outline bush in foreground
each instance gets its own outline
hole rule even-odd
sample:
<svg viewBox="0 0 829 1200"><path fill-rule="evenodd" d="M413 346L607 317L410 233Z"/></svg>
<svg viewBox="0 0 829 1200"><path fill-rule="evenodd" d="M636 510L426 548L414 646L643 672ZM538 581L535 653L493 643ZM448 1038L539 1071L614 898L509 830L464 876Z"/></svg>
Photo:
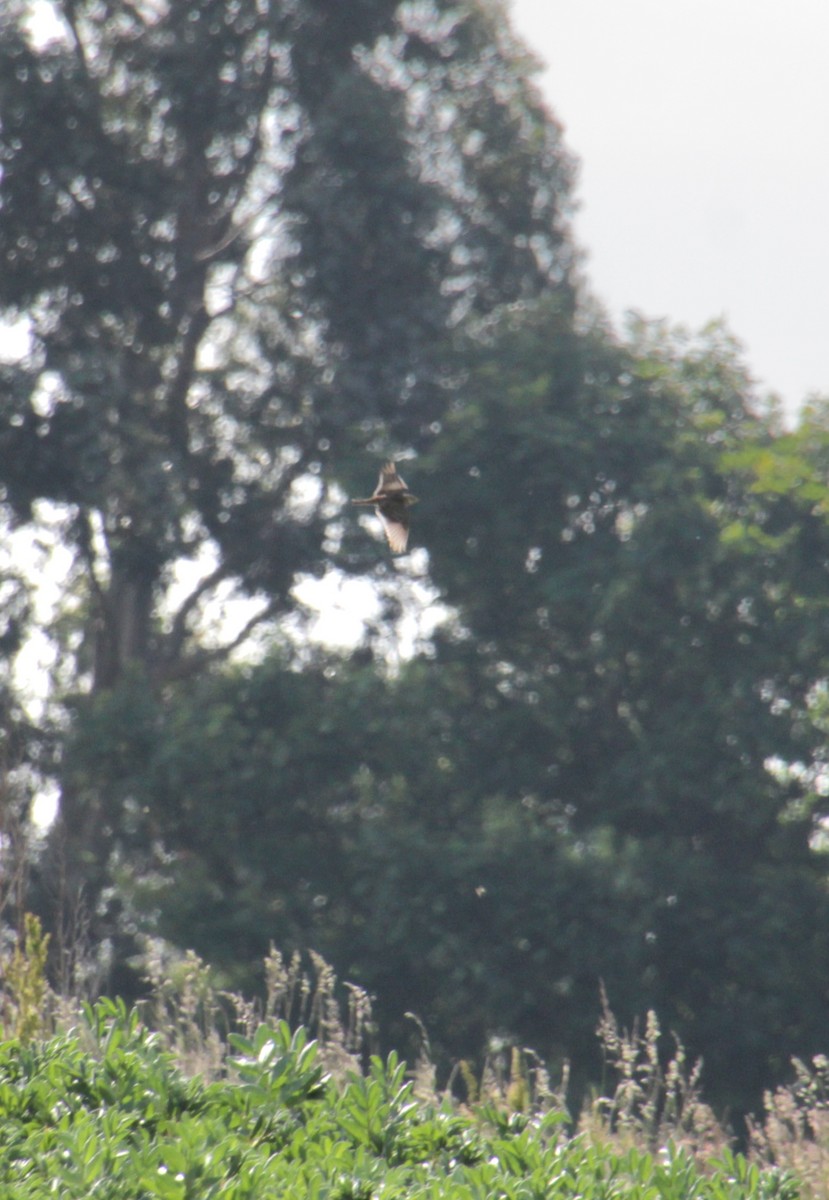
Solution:
<svg viewBox="0 0 829 1200"><path fill-rule="evenodd" d="M326 1069L324 1049L301 1028L292 1032L286 1021L259 1027L251 1038L231 1033L222 1078L186 1077L171 1051L124 1006L100 1000L77 1027L43 1042L9 1039L0 1050L0 1190L8 1198L77 1197L252 1200L271 1196L286 1200L419 1200L535 1200L580 1197L584 1200L611 1200L616 1197L730 1200L793 1200L799 1193L792 1177L773 1169L763 1170L727 1150L704 1166L688 1150L668 1143L658 1154L567 1133L567 1116L554 1102L546 1110L518 1112L492 1100L463 1109L447 1098L417 1099L415 1082L395 1055L371 1058L365 1073L349 1070L337 1079Z"/></svg>
<svg viewBox="0 0 829 1200"><path fill-rule="evenodd" d="M568 1111L567 1070L555 1087L544 1064L527 1048L492 1045L480 1071L461 1060L441 1091L423 1025L420 1051L410 1072L394 1052L385 1060L370 1052L373 1030L369 997L353 984L341 989L326 960L311 952L311 971L273 949L265 963L266 994L261 1007L216 988L211 971L192 953L171 961L160 944L147 950L151 998L138 1010L107 998L84 1006L56 997L44 983L46 939L36 918L26 918L25 935L6 963L0 1001L0 1196L23 1200L47 1196L187 1199L268 1197L337 1200L439 1200L557 1200L565 1198L655 1200L784 1200L829 1198L829 1130L826 1125L829 1068L824 1059L795 1064L795 1083L766 1097L765 1116L749 1126L749 1157L734 1153L732 1138L699 1095L700 1064L687 1065L680 1041L666 1061L657 1017L650 1012L643 1029L621 1030L605 997L598 1033L604 1060L604 1081L574 1119Z"/></svg>

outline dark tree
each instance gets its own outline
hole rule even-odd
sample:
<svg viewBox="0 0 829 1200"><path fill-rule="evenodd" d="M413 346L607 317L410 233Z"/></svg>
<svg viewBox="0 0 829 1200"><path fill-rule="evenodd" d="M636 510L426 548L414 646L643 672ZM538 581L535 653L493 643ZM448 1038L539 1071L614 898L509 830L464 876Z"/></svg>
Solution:
<svg viewBox="0 0 829 1200"><path fill-rule="evenodd" d="M153 813L149 830L171 857L149 878L121 873L137 913L158 912L158 929L175 944L193 944L238 984L250 984L272 936L288 949L312 944L376 995L384 1037L405 1038L404 1011L417 1011L440 1054L475 1056L493 1032L518 1038L553 1059L572 1057L576 1080L594 1078L600 979L625 1022L651 1005L704 1061L707 1094L734 1113L757 1104L761 1088L785 1072L789 1053L815 1053L823 1043L829 945L823 857L826 625L823 578L829 558L820 423L788 436L751 411L751 388L721 331L688 346L643 328L630 348L597 329L579 334L554 305L506 314L459 350L452 370L466 373L433 450L416 461L420 534L429 548L432 576L456 612L427 650L391 674L367 644L348 662L306 650L302 672L285 656L176 690L166 705L126 693L119 713L106 698L87 711L78 762L93 762L99 787Z"/></svg>
<svg viewBox="0 0 829 1200"><path fill-rule="evenodd" d="M219 0L165 7L68 2L57 7L62 34L33 46L21 4L8 7L2 26L0 249L4 265L0 300L7 314L29 319L31 352L9 375L2 435L5 495L18 520L31 520L38 500L62 506L67 537L84 569L86 658L95 689L113 685L132 661L161 678L192 666L192 623L200 604L227 580L261 601L259 618L287 610L297 570L322 570L323 464L377 438L416 441L444 403L433 387L431 402L409 403L420 374L437 380L436 342L461 312L565 286L572 258L563 223L571 172L555 124L540 106L523 65L484 7L409 10L392 3L267 5ZM199 581L178 604L166 600L174 570Z"/></svg>
<svg viewBox="0 0 829 1200"><path fill-rule="evenodd" d="M0 487L11 521L34 532L47 520L73 555L62 613L49 633L58 641L62 690L76 716L91 696L164 688L223 660L256 628L294 611L292 589L300 575L322 575L341 539L339 485L363 475L375 452L422 446L435 436L447 399L441 340L462 315L553 290L569 298L572 254L565 226L572 169L556 124L538 101L528 64L489 4L403 6L391 0L291 4L220 0L162 6L118 0L55 0L50 38L36 40L23 1L5 5L0 27L0 316L26 323L29 353L5 369L0 421ZM135 839L142 818L100 790L94 760L62 782L62 859L94 898ZM358 540L342 561L353 571L375 564L370 543ZM226 601L237 601L231 621L220 620Z"/></svg>

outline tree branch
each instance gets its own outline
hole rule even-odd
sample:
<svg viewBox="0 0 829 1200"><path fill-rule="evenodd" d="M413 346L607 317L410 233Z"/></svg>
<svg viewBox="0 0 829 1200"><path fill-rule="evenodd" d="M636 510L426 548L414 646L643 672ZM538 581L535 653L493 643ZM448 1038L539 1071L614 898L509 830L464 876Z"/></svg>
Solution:
<svg viewBox="0 0 829 1200"><path fill-rule="evenodd" d="M173 682L189 678L203 671L206 667L226 660L251 634L255 628L271 618L278 612L280 605L276 600L270 600L266 606L247 621L237 635L224 645L208 650L200 651L178 661L169 663L159 671L160 682Z"/></svg>
<svg viewBox="0 0 829 1200"><path fill-rule="evenodd" d="M204 577L182 602L174 616L169 634L163 639L166 651L165 658L168 662L178 658L187 635L187 621L194 609L207 592L228 576L230 568L222 561L214 570Z"/></svg>

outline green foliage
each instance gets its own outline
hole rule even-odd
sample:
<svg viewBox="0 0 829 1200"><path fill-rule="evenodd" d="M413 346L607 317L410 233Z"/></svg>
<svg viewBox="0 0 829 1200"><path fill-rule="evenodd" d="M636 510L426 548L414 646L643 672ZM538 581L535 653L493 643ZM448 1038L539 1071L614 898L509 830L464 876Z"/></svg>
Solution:
<svg viewBox="0 0 829 1200"><path fill-rule="evenodd" d="M299 673L279 659L183 688L154 709L147 739L140 725L121 724L122 763L143 760L140 773L110 776L111 795L126 784L175 858L148 881L122 879L136 906L160 909L159 930L176 945L191 943L236 986L255 987L261 958L275 935L291 950L312 943L375 997L385 1046L405 1038L401 1015L412 1008L428 1027L439 1059L477 1056L493 1031L535 1046L553 1063L570 1057L577 1089L595 1082L598 980L604 978L614 1005L629 1018L643 1006L655 1008L707 1066L708 1091L715 1103L748 1110L758 1102L763 1084L781 1077L789 1050L816 1053L822 1040L826 910L822 860L809 849L813 818L826 802L817 794L800 811L794 804L801 781L770 775L765 756L805 747L804 736L758 694L771 663L760 658L762 631L747 623L750 645L730 644L744 623L732 614L720 631L715 613L693 627L713 640L707 650L685 637L680 610L661 663L644 658L649 627L607 617L603 644L589 641L555 674L540 630L536 665L508 671L467 643L442 642L434 659L417 659L387 680L371 666L328 661ZM712 709L699 712L681 688L684 676L698 681ZM578 590L558 614L582 621ZM682 578L683 603L697 605L693 583ZM631 616L634 593L619 598ZM654 611L649 631L667 618Z"/></svg>
<svg viewBox="0 0 829 1200"><path fill-rule="evenodd" d="M308 1041L306 1029L301 1026L293 1033L286 1021L281 1021L273 1029L262 1025L250 1040L238 1034L230 1034L230 1045L237 1055L231 1062L240 1079L264 1097L269 1097L281 1107L289 1108L322 1094L327 1077L321 1066L316 1065L317 1044Z"/></svg>
<svg viewBox="0 0 829 1200"><path fill-rule="evenodd" d="M533 66L512 40L505 14L478 0L413 6L394 0L362 0L343 9L314 0L287 5L231 0L143 7L116 2L104 21L98 1L46 2L54 17L47 42L34 37L25 2L6 4L0 24L0 319L16 321L29 335L28 350L0 369L0 496L6 520L36 540L47 522L68 565L57 614L43 631L56 643L56 687L82 731L61 763L61 820L50 838L67 896L83 895L90 941L114 945L118 985L127 987L130 946L118 872L125 861L151 875L159 848L152 805L134 802L133 782L155 728L146 711L160 691L225 659L255 628L295 614L297 580L324 575L336 555L344 571L372 573L377 553L355 522L341 523L342 487L366 471L366 453L432 443L447 405L445 341L464 316L550 293L572 307L574 254L566 222L573 171L558 125L541 104L532 83ZM28 610L24 582L8 571L3 582L8 615L0 649L18 647ZM226 598L249 602L238 634L220 629ZM117 730L133 706L136 728L122 741ZM102 787L99 766L120 778L116 789ZM113 760L122 748L132 759L119 773ZM47 870L38 907L50 904Z"/></svg>
<svg viewBox="0 0 829 1200"><path fill-rule="evenodd" d="M410 1116L416 1106L412 1093L412 1084L404 1082L405 1064L398 1060L396 1053L392 1052L385 1063L376 1056L372 1056L368 1077L354 1077L345 1092L338 1113L338 1123L345 1134L357 1145L361 1145L391 1161L397 1157L397 1145Z"/></svg>
<svg viewBox="0 0 829 1200"><path fill-rule="evenodd" d="M34 534L47 513L72 561L57 621L68 720L60 738L61 814L41 876L43 911L56 877L64 895L82 895L93 942L113 948L115 985L134 996L149 934L214 960L230 986L262 981L259 963L273 937L292 954L314 944L377 999L384 1052L414 1008L444 1059L533 1044L557 1064L571 1055L577 1088L592 1083L599 979L623 1013L656 1010L706 1064L714 1101L740 1113L781 1077L790 1051L808 1058L822 1046L829 967L829 894L825 885L829 521L827 407L814 402L795 431L759 408L734 341L716 324L695 337L636 320L622 342L577 299L567 218L573 167L498 4L225 0L143 7L78 0L61 6L61 36L36 46L17 2L0 19L0 315L29 322L31 352L2 370L0 493L12 519ZM418 535L428 549L428 580L451 615L421 654L401 664L395 643L406 581L341 514L342 495L370 456L396 449L417 453ZM357 655L342 660L303 645L228 669L228 654L253 626L296 613L295 583L333 568L380 582L388 605ZM378 1078L354 1085L347 1134L364 1156L400 1152L381 1140L404 1108ZM287 1088L280 1104L294 1115L308 1100L290 1065L311 1051L282 1041L266 1047L254 1088ZM216 996L195 956L179 967L189 1008L177 1044L198 1032ZM204 627L211 601L234 592L257 606L238 639ZM164 1187L198 1187L196 1153L164 1168ZM507 1108L515 1117L531 1107L518 1055ZM25 590L15 578L9 594L23 623Z"/></svg>
<svg viewBox="0 0 829 1200"><path fill-rule="evenodd" d="M50 993L46 971L50 935L44 932L40 919L31 913L25 913L23 932L3 966L2 981L3 1021L6 1035L16 1037L23 1043L45 1033L50 1020L48 1005Z"/></svg>
<svg viewBox="0 0 829 1200"><path fill-rule="evenodd" d="M0 1045L0 1187L11 1200L37 1200L58 1193L69 1200L93 1194L121 1197L252 1199L265 1195L333 1200L491 1200L565 1200L576 1195L586 1200L795 1200L794 1179L729 1153L707 1166L671 1145L656 1156L634 1148L621 1153L580 1136L568 1141L556 1119L540 1114L512 1123L488 1124L486 1117L414 1101L402 1061L373 1059L368 1076L327 1083L313 1069L314 1046L301 1031L262 1027L250 1041L236 1040L227 1079L208 1084L198 1078L187 1080L131 1010L104 1000L86 1011L87 1024L47 1042L23 1044L13 1039Z"/></svg>
<svg viewBox="0 0 829 1200"><path fill-rule="evenodd" d="M824 1023L823 983L829 963L824 865L815 849L827 803L820 785L825 734L821 682L829 657L823 577L829 545L813 492L779 494L757 464L796 453L818 479L821 441L799 441L753 414L734 346L714 327L693 343L643 325L630 348L613 347L597 329L576 336L566 315L549 306L505 314L459 350L469 377L447 420L439 449L418 464L431 497L422 517L433 576L458 611L456 626L438 633L433 650L385 676L372 664L325 659L299 673L277 659L174 696L143 760L146 801L169 849L182 848L175 889L162 894L161 930L229 969L260 957L274 931L291 947L312 943L378 998L377 1009L389 1040L402 1039L401 1013L413 1008L426 1024L439 1054L472 1056L494 1031L536 1046L553 1062L570 1056L579 1086L595 1079L593 1039L600 977L622 1013L655 1008L707 1065L708 1090L718 1104L745 1111L785 1069L787 1053L817 1053ZM763 531L761 538L736 533L740 522Z"/></svg>
<svg viewBox="0 0 829 1200"><path fill-rule="evenodd" d="M146 11L118 4L118 20L102 21L95 0L80 0L68 7L55 4L53 36L44 46L31 37L25 3L8 5L0 28L1 312L29 324L31 351L5 369L0 431L2 496L19 522L38 528L38 505L48 500L74 564L74 628L63 649L78 675L91 670L95 688L106 691L137 665L161 679L204 667L196 629L199 608L223 582L260 601L264 618L289 611L298 574L323 572L335 479L347 478L371 438L407 446L430 440L447 401L439 385L443 340L464 313L552 292L571 297L572 252L566 220L573 171L557 124L541 105L531 83L532 66L486 3L437 4L420 13L394 0L365 0L340 19L316 0L287 7L218 0ZM185 565L196 584L178 603L169 585Z"/></svg>

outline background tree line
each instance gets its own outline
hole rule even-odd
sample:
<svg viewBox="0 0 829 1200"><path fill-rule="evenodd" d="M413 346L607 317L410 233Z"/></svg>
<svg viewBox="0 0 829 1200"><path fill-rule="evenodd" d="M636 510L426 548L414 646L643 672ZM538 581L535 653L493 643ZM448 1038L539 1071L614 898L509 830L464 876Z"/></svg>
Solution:
<svg viewBox="0 0 829 1200"><path fill-rule="evenodd" d="M313 946L376 996L383 1039L400 1038L405 1010L417 1012L447 1057L478 1053L490 1034L517 1038L553 1058L573 1056L580 1080L592 1073L600 978L622 1017L652 1006L704 1062L710 1097L739 1111L784 1070L790 1054L825 1050L829 956L825 856L829 528L827 406L814 401L791 431L756 394L734 341L717 325L692 338L642 321L617 334L591 298L568 227L575 167L499 3L213 0L169 6L112 0L61 0L53 35L40 36L17 0L0 17L0 297L4 319L28 330L28 348L0 364L0 481L8 551L3 569L4 850L8 901L36 907L53 923L59 968L71 975L81 927L113 990L140 990L144 937L197 949L237 985L251 987L271 939L285 950ZM405 662L395 651L401 618L419 603L412 567L392 563L345 506L388 453L409 459L424 577L449 615ZM311 641L296 584L331 573L373 581L384 608L353 652L338 654ZM53 649L48 703L35 707L19 664L35 633ZM39 613L32 563L40 546L62 564L60 604L47 622ZM60 815L39 846L30 826L30 797L48 779L60 788ZM25 853L31 858L26 895L9 881Z"/></svg>

